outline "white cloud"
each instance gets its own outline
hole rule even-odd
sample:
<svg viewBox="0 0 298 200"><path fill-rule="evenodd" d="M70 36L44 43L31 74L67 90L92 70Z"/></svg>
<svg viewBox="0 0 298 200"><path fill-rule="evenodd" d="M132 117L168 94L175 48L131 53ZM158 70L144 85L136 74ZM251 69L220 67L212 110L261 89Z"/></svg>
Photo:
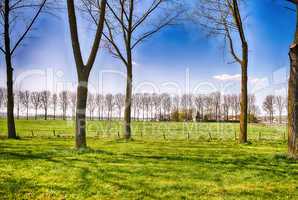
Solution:
<svg viewBox="0 0 298 200"><path fill-rule="evenodd" d="M271 89L269 79L268 77L249 77L248 80L248 85L249 93L257 93L258 95L263 93L266 91ZM229 89L233 92L234 92L241 88L240 87L241 83L240 82L241 78L241 74L219 74L221 75L217 75L213 76L213 79L220 81L226 82L228 83L224 83L224 87ZM233 86L231 86L231 81L233 81Z"/></svg>
<svg viewBox="0 0 298 200"><path fill-rule="evenodd" d="M212 76L214 77L212 78L220 81L236 81L240 80L241 76L240 74L231 75L227 74L221 74L219 75Z"/></svg>
<svg viewBox="0 0 298 200"><path fill-rule="evenodd" d="M262 77L264 78L255 78L249 79L250 89L251 92L254 93L261 91L269 87L269 81L267 77Z"/></svg>
<svg viewBox="0 0 298 200"><path fill-rule="evenodd" d="M138 63L137 62L133 60L132 63L134 66L138 66Z"/></svg>

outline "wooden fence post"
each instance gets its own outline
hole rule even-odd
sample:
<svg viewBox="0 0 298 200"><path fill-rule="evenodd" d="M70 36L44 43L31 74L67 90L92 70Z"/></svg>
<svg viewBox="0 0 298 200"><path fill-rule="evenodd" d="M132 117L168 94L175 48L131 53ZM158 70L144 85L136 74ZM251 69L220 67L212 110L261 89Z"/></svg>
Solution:
<svg viewBox="0 0 298 200"><path fill-rule="evenodd" d="M212 140L212 136L210 131L209 133L208 131L209 139Z"/></svg>
<svg viewBox="0 0 298 200"><path fill-rule="evenodd" d="M261 139L261 132L259 132L259 142Z"/></svg>
<svg viewBox="0 0 298 200"><path fill-rule="evenodd" d="M187 140L190 140L190 134L191 133L187 132Z"/></svg>
<svg viewBox="0 0 298 200"><path fill-rule="evenodd" d="M53 132L54 138L56 136L55 131L54 129Z"/></svg>
<svg viewBox="0 0 298 200"><path fill-rule="evenodd" d="M32 137L34 137L34 133L32 129L31 131Z"/></svg>

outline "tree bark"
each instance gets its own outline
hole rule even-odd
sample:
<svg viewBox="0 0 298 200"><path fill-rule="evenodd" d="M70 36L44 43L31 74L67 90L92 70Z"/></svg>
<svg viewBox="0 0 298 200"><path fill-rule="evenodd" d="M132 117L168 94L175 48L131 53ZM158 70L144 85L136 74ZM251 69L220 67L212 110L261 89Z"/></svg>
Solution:
<svg viewBox="0 0 298 200"><path fill-rule="evenodd" d="M83 79L83 78L80 77L78 81L79 83L77 89L77 97L76 116L76 148L78 149L87 147L86 140L86 105L88 93L88 78Z"/></svg>
<svg viewBox="0 0 298 200"><path fill-rule="evenodd" d="M20 106L18 101L17 110L17 119L19 119L20 115Z"/></svg>
<svg viewBox="0 0 298 200"><path fill-rule="evenodd" d="M76 117L76 149L87 148L86 139L86 108L88 92L88 80L89 76L97 55L100 44L102 34L104 26L105 16L106 0L101 0L100 6L99 21L97 25L97 28L95 36L89 57L88 56L87 64L84 64L80 47L78 32L77 27L77 22L76 18L74 0L67 0L67 4L69 24L72 44L74 58L75 60L78 78L77 96Z"/></svg>
<svg viewBox="0 0 298 200"><path fill-rule="evenodd" d="M29 109L27 104L26 109L26 120L29 120Z"/></svg>
<svg viewBox="0 0 298 200"><path fill-rule="evenodd" d="M14 113L14 106L13 85L13 74L12 59L11 54L10 39L9 22L10 24L9 14L10 10L9 5L9 0L5 0L5 4L4 21L4 31L5 51L5 56L7 75L7 122L8 134L8 138L11 138L16 139L17 137L15 128Z"/></svg>
<svg viewBox="0 0 298 200"><path fill-rule="evenodd" d="M55 121L56 117L56 107L54 109L53 118Z"/></svg>
<svg viewBox="0 0 298 200"><path fill-rule="evenodd" d="M132 64L130 61L127 66L127 76L126 91L125 102L124 119L124 138L126 139L130 139L131 137L131 111L132 93Z"/></svg>
<svg viewBox="0 0 298 200"><path fill-rule="evenodd" d="M98 112L98 120L101 120L101 112L99 107Z"/></svg>
<svg viewBox="0 0 298 200"><path fill-rule="evenodd" d="M47 120L47 106L45 106L45 110L44 119Z"/></svg>
<svg viewBox="0 0 298 200"><path fill-rule="evenodd" d="M11 56L7 54L6 55L7 76L7 122L8 134L8 138L11 138L16 139L17 137L15 128L14 113L14 106L13 87L13 69L11 63Z"/></svg>
<svg viewBox="0 0 298 200"><path fill-rule="evenodd" d="M35 115L34 119L37 120L37 108L35 108Z"/></svg>
<svg viewBox="0 0 298 200"><path fill-rule="evenodd" d="M248 56L248 46L246 42L245 41L242 45L242 58L243 56L241 67L242 72L241 83L241 95L240 110L241 108L240 117L240 131L239 142L242 143L246 143L247 141L247 103L248 99L247 90L247 76Z"/></svg>
<svg viewBox="0 0 298 200"><path fill-rule="evenodd" d="M298 158L298 146L297 142L298 132L297 128L298 122L298 104L297 106L298 98L298 47L296 43L294 43L290 48L289 56L290 58L290 74L288 86L288 152L289 156L293 157Z"/></svg>

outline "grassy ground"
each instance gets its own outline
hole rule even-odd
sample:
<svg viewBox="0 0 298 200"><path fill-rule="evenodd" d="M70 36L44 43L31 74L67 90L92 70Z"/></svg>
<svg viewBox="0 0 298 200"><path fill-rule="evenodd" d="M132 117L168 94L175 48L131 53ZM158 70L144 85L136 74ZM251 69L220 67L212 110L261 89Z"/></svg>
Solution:
<svg viewBox="0 0 298 200"><path fill-rule="evenodd" d="M175 135L180 135L181 124L169 124L180 128L176 133L172 133L172 138L164 140L159 137L150 136L150 131L144 131L144 138L136 137L134 141L127 142L111 137L91 137L87 139L90 149L84 152L73 151L73 139L69 137L24 137L20 140L0 140L0 199L255 199L298 199L298 162L285 158L286 143L283 139L265 140L252 140L252 144L244 145L238 145L232 140L214 139L210 141L201 139L198 135L203 134L203 129L198 132L192 130L192 139L188 141L184 139L174 139ZM59 125L67 127L62 121L45 123L41 121L35 122L17 121L18 126L34 128L45 129ZM258 135L258 131L270 132L276 134L280 132L279 128L254 126L250 128L251 134ZM217 124L201 125L213 132ZM236 124L224 124L225 128L219 131L229 133L225 126L232 126L236 129ZM0 121L1 133L5 130L4 123Z"/></svg>

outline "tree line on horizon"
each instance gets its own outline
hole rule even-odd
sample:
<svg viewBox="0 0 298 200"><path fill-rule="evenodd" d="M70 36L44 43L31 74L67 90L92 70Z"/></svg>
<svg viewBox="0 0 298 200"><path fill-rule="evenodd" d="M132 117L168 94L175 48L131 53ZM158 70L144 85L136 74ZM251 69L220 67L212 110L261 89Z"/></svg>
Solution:
<svg viewBox="0 0 298 200"><path fill-rule="evenodd" d="M230 121L239 122L240 98L240 94L222 94L219 92L213 92L209 94L193 94L173 95L166 93L156 94L158 93L135 93L132 97L132 119L146 121L202 121L206 122L215 121ZM62 91L58 93L52 93L48 91L17 91L14 93L15 105L15 112L17 120L24 116L28 120L30 117L39 118L43 115L44 121L51 117L52 119L61 118L65 120L69 118L75 119L76 110L77 96L75 92L66 91ZM109 93L104 95L88 93L87 102L88 120L108 120L115 119L119 120L123 119L123 114L125 103L125 95L121 93L113 94ZM264 100L262 106L263 110L266 114L263 121L267 121L273 124L274 116L276 116L276 123L283 123L282 117L286 110L286 97L279 95L267 95ZM256 99L255 95L248 95L248 121L256 123L260 121L261 108L256 103ZM5 88L0 88L0 109L5 108L7 100ZM42 110L43 114L40 114Z"/></svg>
<svg viewBox="0 0 298 200"><path fill-rule="evenodd" d="M199 26L202 30L210 35L223 38L233 62L239 64L241 71L240 112L240 124L239 143L247 143L248 105L248 80L249 46L246 36L245 25L245 2L238 0L219 0L215 1L205 0L199 0L190 10L185 0L152 0L143 5L141 1L127 0L84 0L78 1L66 0L67 11L71 41L78 80L76 110L76 129L75 133L76 149L87 148L86 135L86 115L89 77L97 56L103 49L107 49L111 55L121 61L126 70L126 85L124 102L124 138L128 140L131 136L132 96L133 68L134 52L136 48L146 40L166 27L178 24L182 20L187 20ZM7 120L8 138L17 138L14 119L13 60L16 51L28 36L40 15L48 13L57 0L1 0L1 27L3 35L0 49L5 58L7 73ZM289 51L290 67L290 75L288 87L288 152L291 157L298 157L298 116L296 106L298 99L298 86L297 82L298 76L298 21L297 19L295 37ZM83 59L79 38L79 33L77 23L77 12L82 14L88 23L92 23L95 31L94 38L89 50L84 49L90 53ZM283 0L293 4L297 7L298 0ZM21 31L17 28L20 23L24 24L20 34L15 33ZM235 48L235 43L240 44L240 49ZM298 17L298 11L293 9L296 13Z"/></svg>

